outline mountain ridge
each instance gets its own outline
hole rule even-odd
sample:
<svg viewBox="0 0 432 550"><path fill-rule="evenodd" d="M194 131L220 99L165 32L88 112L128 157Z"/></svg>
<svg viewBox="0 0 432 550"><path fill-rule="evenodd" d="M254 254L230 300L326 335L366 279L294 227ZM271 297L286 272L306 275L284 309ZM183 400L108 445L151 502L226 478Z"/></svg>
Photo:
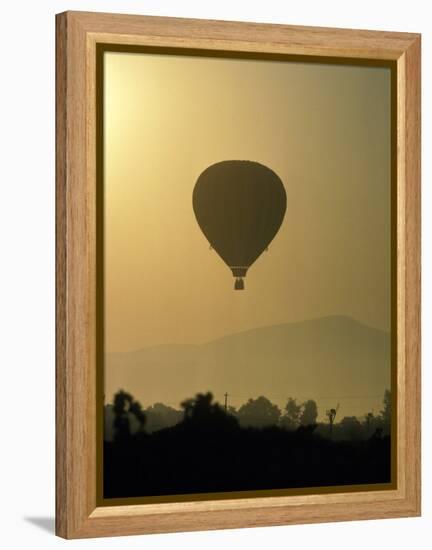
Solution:
<svg viewBox="0 0 432 550"><path fill-rule="evenodd" d="M143 352L159 348L173 347L184 348L197 348L214 343L223 339L260 331L277 327L281 327L306 324L311 323L329 320L345 320L366 328L370 330L379 332L384 334L389 335L389 332L357 320L352 317L343 315L329 315L324 317L304 319L299 321L292 321L284 323L259 326L220 336L206 341L199 344L170 342L165 344L164 343L123 351L116 351L108 352L109 355L134 354Z"/></svg>
<svg viewBox="0 0 432 550"><path fill-rule="evenodd" d="M109 402L111 394L123 387L146 405L159 401L178 407L180 402L198 392L212 391L217 399L221 400L226 390L230 396L230 403L237 407L249 397L283 395L287 397L273 400L281 406L288 396L316 399L322 410L327 404L319 401L319 395L334 395L343 400L344 396L365 395L365 400L345 402L345 414L363 414L372 408L378 410L381 400L376 397L390 387L390 363L391 349L390 334L344 316L329 316L295 323L286 323L255 328L220 337L202 344L171 344L154 346L129 352L117 352L106 355L106 392Z"/></svg>

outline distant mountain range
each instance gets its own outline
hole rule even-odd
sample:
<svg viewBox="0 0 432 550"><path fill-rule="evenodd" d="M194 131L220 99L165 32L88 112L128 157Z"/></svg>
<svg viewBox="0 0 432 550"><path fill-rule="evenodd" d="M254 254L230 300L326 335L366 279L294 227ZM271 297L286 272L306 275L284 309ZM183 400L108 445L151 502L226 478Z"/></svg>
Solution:
<svg viewBox="0 0 432 550"><path fill-rule="evenodd" d="M341 416L360 415L373 409L376 415L379 411L384 390L390 388L390 335L343 316L332 316L306 321L263 327L234 334L200 345L167 344L130 352L106 354L105 401L110 402L114 393L121 388L131 392L145 407L156 402L162 402L178 408L181 401L199 392L212 391L218 401L223 402L223 393L228 392L228 402L237 407L249 398L264 395L282 407L290 395L301 400L311 398L317 401L321 418L325 410L341 402Z"/></svg>

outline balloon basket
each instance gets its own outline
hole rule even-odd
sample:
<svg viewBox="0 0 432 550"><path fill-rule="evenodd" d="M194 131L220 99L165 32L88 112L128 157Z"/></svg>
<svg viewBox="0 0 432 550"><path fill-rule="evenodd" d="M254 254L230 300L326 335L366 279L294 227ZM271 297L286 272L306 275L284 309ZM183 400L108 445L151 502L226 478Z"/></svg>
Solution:
<svg viewBox="0 0 432 550"><path fill-rule="evenodd" d="M236 290L244 290L244 282L243 278L236 278L234 286L235 291Z"/></svg>

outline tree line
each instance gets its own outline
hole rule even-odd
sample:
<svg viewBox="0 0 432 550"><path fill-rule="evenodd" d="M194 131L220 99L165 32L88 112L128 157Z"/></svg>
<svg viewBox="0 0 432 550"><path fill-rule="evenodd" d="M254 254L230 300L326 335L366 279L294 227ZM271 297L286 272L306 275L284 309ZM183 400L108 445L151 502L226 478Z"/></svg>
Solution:
<svg viewBox="0 0 432 550"><path fill-rule="evenodd" d="M317 434L337 440L358 440L389 435L391 430L391 393L387 389L384 394L382 410L376 415L369 411L359 418L354 416L337 417L335 408L331 410L333 417L330 421L331 411L327 411L328 422L318 422L318 407L316 401L312 399L301 402L290 396L282 410L265 396L249 399L238 408L231 406L224 407L214 400L211 392L197 394L194 398L184 400L178 409L162 403L156 403L146 408L128 392L120 390L114 395L113 403L105 406L105 440L110 441L128 438L131 434L150 433L172 427L181 423L199 422L205 425L217 422L221 426L236 425L242 428L257 428L276 427L288 431L311 429Z"/></svg>

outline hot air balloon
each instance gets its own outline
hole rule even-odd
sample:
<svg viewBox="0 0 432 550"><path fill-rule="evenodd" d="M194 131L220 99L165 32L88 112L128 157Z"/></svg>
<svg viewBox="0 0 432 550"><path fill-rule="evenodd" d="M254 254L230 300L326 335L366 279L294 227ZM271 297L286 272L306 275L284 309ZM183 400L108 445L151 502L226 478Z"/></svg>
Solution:
<svg viewBox="0 0 432 550"><path fill-rule="evenodd" d="M192 200L194 211L198 224L211 246L231 270L235 279L234 290L243 290L247 271L269 245L277 233L282 223L286 209L286 193L281 179L269 168L257 162L238 160L227 160L211 165L200 174L194 188Z"/></svg>

